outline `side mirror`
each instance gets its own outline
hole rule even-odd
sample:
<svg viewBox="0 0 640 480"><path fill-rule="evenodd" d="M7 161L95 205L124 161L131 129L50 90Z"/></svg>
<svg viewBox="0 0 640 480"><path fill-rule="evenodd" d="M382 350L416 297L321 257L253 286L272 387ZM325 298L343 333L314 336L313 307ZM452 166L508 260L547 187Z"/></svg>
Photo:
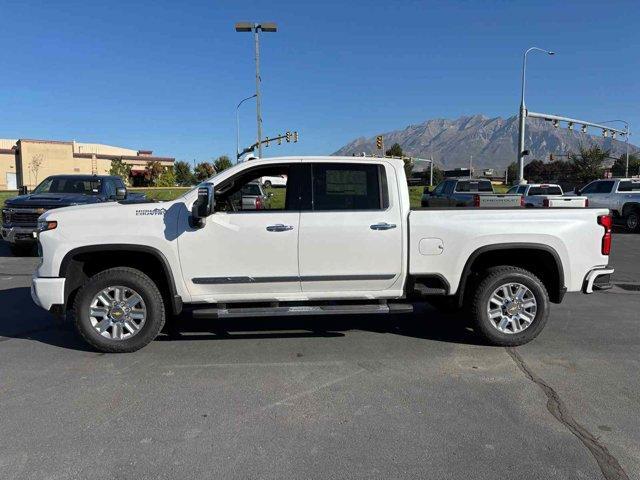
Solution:
<svg viewBox="0 0 640 480"><path fill-rule="evenodd" d="M423 190L423 195L431 196L431 192L429 188L425 186Z"/></svg>
<svg viewBox="0 0 640 480"><path fill-rule="evenodd" d="M117 187L116 190L115 199L119 201L119 200L123 200L126 198L127 194L127 189L123 187Z"/></svg>
<svg viewBox="0 0 640 480"><path fill-rule="evenodd" d="M574 192L577 195L581 195L581 191L579 187L575 187Z"/></svg>
<svg viewBox="0 0 640 480"><path fill-rule="evenodd" d="M18 191L19 195L24 195L28 194L28 190L27 186L21 186Z"/></svg>
<svg viewBox="0 0 640 480"><path fill-rule="evenodd" d="M204 226L206 221L206 218L214 212L215 208L214 186L209 182L198 187L198 196L192 207L192 213L191 218L192 227L200 228Z"/></svg>

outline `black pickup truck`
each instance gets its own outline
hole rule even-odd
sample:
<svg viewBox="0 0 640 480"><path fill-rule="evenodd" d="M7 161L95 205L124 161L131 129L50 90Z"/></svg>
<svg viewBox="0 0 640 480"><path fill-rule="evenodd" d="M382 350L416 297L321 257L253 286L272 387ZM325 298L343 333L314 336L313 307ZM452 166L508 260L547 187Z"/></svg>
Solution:
<svg viewBox="0 0 640 480"><path fill-rule="evenodd" d="M124 201L128 203L147 202L144 194L128 193L122 178L115 176L79 175L54 175L46 178L30 194L22 195L6 200L2 213L1 237L9 244L12 251L15 255L25 254L32 250L36 242L37 219L44 212L51 209L84 204L113 201Z"/></svg>

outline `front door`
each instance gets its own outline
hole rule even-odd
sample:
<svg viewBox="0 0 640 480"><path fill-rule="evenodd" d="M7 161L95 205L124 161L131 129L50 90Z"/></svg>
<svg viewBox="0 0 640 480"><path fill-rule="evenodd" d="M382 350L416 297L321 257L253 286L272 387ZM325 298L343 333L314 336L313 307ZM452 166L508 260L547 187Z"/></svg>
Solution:
<svg viewBox="0 0 640 480"><path fill-rule="evenodd" d="M287 295L300 294L298 259L299 210L296 190L299 184L293 171L299 164L284 164L270 167L265 172L263 167L241 172L221 185L215 185L216 197L216 212L207 218L205 226L199 229L190 228L178 237L180 256L184 280L195 300L202 300L210 302L250 299L285 299ZM289 184L257 202L244 202L237 199L247 185L266 174L288 174ZM183 217L189 217L186 211Z"/></svg>
<svg viewBox="0 0 640 480"><path fill-rule="evenodd" d="M396 185L396 177L392 165L385 163L330 163L320 162L312 164L312 204L310 209L301 212L299 243L300 275L303 292L329 292L380 291L390 288L402 273L402 227L399 198L389 198L388 184Z"/></svg>

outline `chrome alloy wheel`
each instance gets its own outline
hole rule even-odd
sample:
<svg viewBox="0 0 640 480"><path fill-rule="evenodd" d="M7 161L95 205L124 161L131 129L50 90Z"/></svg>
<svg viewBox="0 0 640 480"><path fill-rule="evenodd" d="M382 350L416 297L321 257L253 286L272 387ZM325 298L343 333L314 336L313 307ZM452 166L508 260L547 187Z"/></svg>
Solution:
<svg viewBox="0 0 640 480"><path fill-rule="evenodd" d="M120 286L109 286L96 294L91 301L89 315L92 327L102 336L112 340L126 340L137 334L144 326L147 316L147 308L140 294L128 287Z"/></svg>
<svg viewBox="0 0 640 480"><path fill-rule="evenodd" d="M522 284L518 283L507 283L495 289L491 295L487 305L487 312L492 326L502 333L511 334L520 333L529 327L535 319L537 311L537 302L533 293L529 288Z"/></svg>

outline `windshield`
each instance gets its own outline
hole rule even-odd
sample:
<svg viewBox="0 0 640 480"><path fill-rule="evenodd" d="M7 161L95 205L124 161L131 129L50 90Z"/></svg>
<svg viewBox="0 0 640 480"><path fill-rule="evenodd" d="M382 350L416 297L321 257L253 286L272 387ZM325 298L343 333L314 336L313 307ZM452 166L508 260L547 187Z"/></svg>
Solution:
<svg viewBox="0 0 640 480"><path fill-rule="evenodd" d="M243 195L252 196L258 196L262 195L262 193L258 184L253 183L249 183L242 187L242 193Z"/></svg>
<svg viewBox="0 0 640 480"><path fill-rule="evenodd" d="M47 193L60 194L64 193L71 194L96 195L100 192L101 179L64 177L49 177L36 187L32 193L36 194Z"/></svg>

